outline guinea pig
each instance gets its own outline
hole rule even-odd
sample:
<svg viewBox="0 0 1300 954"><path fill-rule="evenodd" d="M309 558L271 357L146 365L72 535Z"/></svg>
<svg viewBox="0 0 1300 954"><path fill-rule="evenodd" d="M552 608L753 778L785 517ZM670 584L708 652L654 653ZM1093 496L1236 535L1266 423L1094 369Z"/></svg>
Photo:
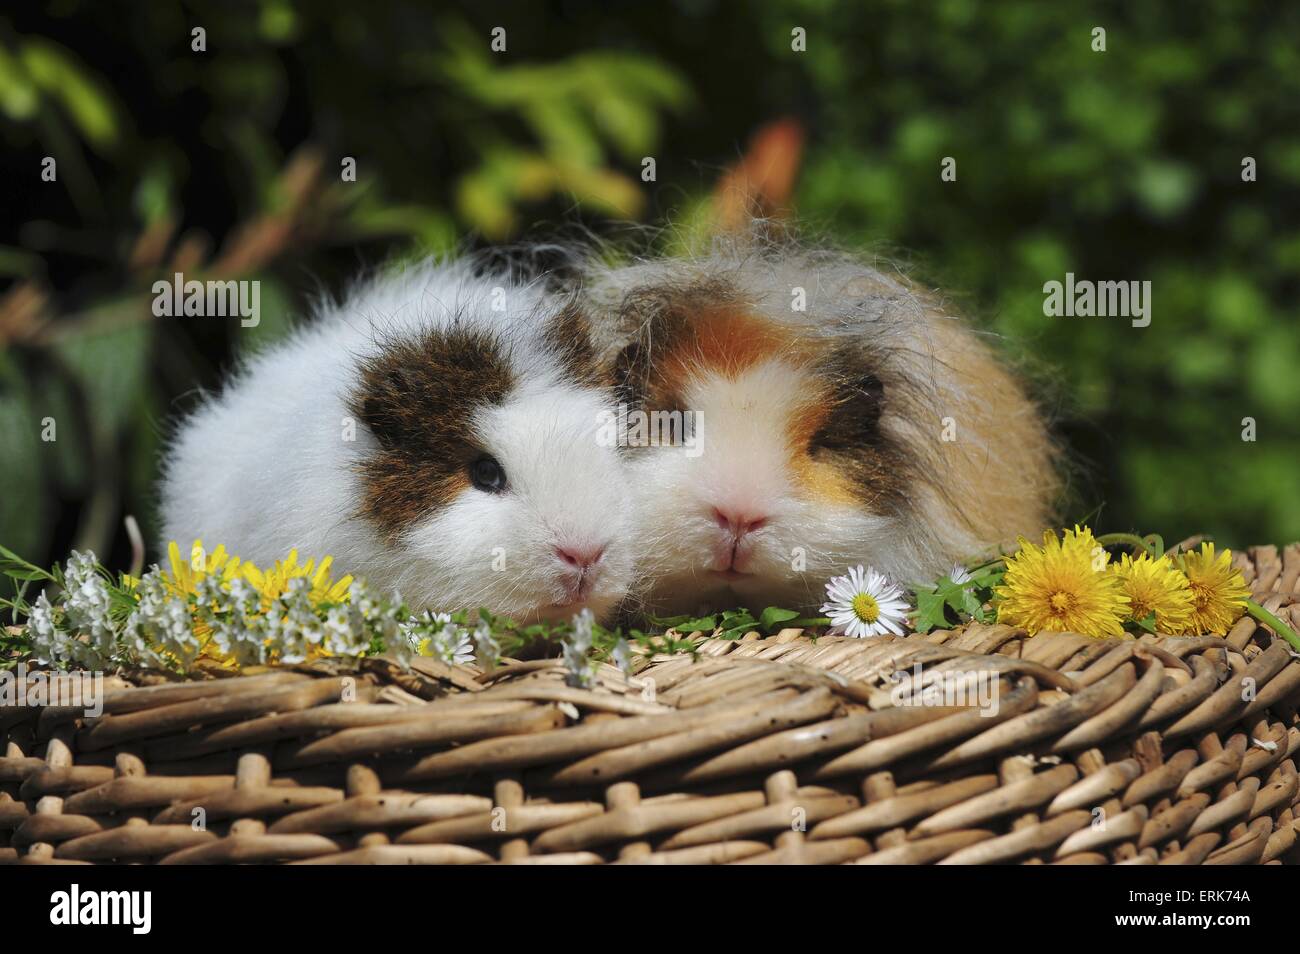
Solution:
<svg viewBox="0 0 1300 954"><path fill-rule="evenodd" d="M587 319L569 294L464 260L423 264L363 281L341 301L321 304L314 321L254 359L179 426L167 450L161 489L163 536L186 548L197 538L264 565L296 548L305 557L333 555L336 567L406 599L413 609L488 610L519 620L566 618L585 607L601 617L624 598L632 578L631 507L619 448L598 438L613 395L592 347Z"/></svg>
<svg viewBox="0 0 1300 954"><path fill-rule="evenodd" d="M1043 419L1004 361L934 298L849 256L780 242L720 241L708 255L590 269L589 294L609 359L617 368L632 488L642 497L643 609L668 613L775 605L816 613L828 578L862 563L899 583L933 581L956 562L1039 532L1049 523L1057 489L1057 456Z"/></svg>

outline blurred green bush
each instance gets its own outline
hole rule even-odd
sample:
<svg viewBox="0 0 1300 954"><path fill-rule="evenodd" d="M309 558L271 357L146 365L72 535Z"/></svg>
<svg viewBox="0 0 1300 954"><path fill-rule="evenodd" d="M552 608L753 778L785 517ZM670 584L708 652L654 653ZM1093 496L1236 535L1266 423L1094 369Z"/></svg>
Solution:
<svg viewBox="0 0 1300 954"><path fill-rule="evenodd" d="M0 542L46 563L77 544L124 563L123 514L137 514L152 542L151 488L165 422L247 350L282 335L321 284L336 288L359 266L400 254L536 236L573 221L617 235L624 220L700 222L716 182L762 123L789 116L808 132L794 206L804 223L843 244L884 252L1010 341L1042 378L1065 439L1081 462L1074 504L1103 528L1157 530L1171 539L1206 529L1232 544L1300 539L1300 329L1295 306L1300 264L1299 195L1300 9L1215 0L1085 8L1036 2L779 0L759 5L694 0L611 9L571 2L431 5L410 0L356 4L344 0L114 4L51 0L0 18L0 129L10 190L0 238L0 272L10 283L0 300ZM193 276L261 279L263 324L152 319L148 286L177 269ZM1044 317L1042 285L1069 272L1083 279L1152 281L1152 325L1138 330L1122 319ZM43 157L57 157L58 182L40 181ZM493 27L506 28L507 51L490 51ZM340 162L355 157L357 182L341 182ZM1258 161L1258 182L1241 181L1245 156ZM956 159L957 181L940 180L943 157ZM656 158L657 181L640 179L645 156ZM791 50L793 28L807 31L807 52ZM193 27L206 30L206 52L191 49ZM1093 28L1106 28L1106 52L1093 51ZM1257 441L1242 441L1243 418L1256 421ZM59 439L41 439L51 418Z"/></svg>
<svg viewBox="0 0 1300 954"><path fill-rule="evenodd" d="M1079 514L1101 505L1103 527L1156 529L1172 539L1203 530L1236 544L1300 538L1300 318L1295 302L1300 259L1297 201L1300 196L1300 46L1300 8L1228 1L1100 5L1087 14L1071 4L885 1L866 4L803 3L768 17L766 34L778 39L782 23L798 18L831 53L805 61L822 111L799 196L800 211L842 237L881 241L923 254L919 273L939 287L956 290L1005 337L1030 351L1055 381L1065 433L1093 476L1078 488ZM1043 316L1043 283L1071 273L1092 280L1151 280L1153 322L1144 329L1117 318L1050 318ZM940 181L941 156L957 159L957 182ZM1243 158L1256 160L1259 181L1243 182ZM1106 29L1106 52L1093 51L1092 30ZM1245 417L1254 419L1257 441L1242 441Z"/></svg>

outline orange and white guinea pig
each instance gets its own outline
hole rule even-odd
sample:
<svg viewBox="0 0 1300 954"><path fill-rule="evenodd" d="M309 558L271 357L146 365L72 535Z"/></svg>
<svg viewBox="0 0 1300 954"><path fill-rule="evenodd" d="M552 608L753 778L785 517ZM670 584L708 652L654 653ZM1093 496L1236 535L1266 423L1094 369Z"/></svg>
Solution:
<svg viewBox="0 0 1300 954"><path fill-rule="evenodd" d="M1039 532L1049 524L1058 485L1055 449L1039 412L1006 365L974 331L908 282L842 254L779 243L735 242L700 257L650 260L620 267L593 268L585 280L621 390L631 486L639 498L640 609L670 614L737 605L818 609L827 579L863 563L902 583L938 578L958 561Z"/></svg>

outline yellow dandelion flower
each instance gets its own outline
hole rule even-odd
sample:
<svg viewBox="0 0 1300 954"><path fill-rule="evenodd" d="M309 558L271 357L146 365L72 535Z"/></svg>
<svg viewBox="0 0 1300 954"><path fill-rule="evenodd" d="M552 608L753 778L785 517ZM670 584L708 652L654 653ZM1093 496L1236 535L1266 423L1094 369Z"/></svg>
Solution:
<svg viewBox="0 0 1300 954"><path fill-rule="evenodd" d="M181 593L192 595L197 593L197 583L206 576L219 574L223 582L227 582L237 576L240 568L240 558L229 555L224 545L218 545L210 554L206 552L201 540L197 539L192 544L189 561L181 560L178 545L174 541L169 544L168 553L171 572L165 575L169 583Z"/></svg>
<svg viewBox="0 0 1300 954"><path fill-rule="evenodd" d="M1007 560L1007 569L1002 583L995 591L999 622L1022 627L1032 634L1044 631L1063 631L1098 637L1123 637L1122 622L1129 610L1129 597L1122 591L1119 578L1105 570L1110 556L1097 543L1090 529L1076 526L1073 531L1067 529L1059 540L1052 531L1045 532L1041 548L1022 538L1020 551Z"/></svg>
<svg viewBox="0 0 1300 954"><path fill-rule="evenodd" d="M163 570L162 576L169 588L179 595L188 596L197 595L197 583L208 575L220 573L223 582L228 582L239 574L241 559L229 555L224 546L219 546L209 555L205 550L201 540L196 539L193 544L189 561L182 560L177 542L173 541L168 545L168 563L171 571ZM126 588L134 590L139 584L139 578L123 574L123 581Z"/></svg>
<svg viewBox="0 0 1300 954"><path fill-rule="evenodd" d="M1190 621L1192 610L1192 595L1185 577L1167 555L1154 560L1149 554L1143 553L1135 561L1127 554L1122 555L1119 563L1112 564L1111 571L1121 580L1121 588L1130 600L1129 618L1139 622L1154 614L1156 628L1160 633L1173 634L1181 632Z"/></svg>
<svg viewBox="0 0 1300 954"><path fill-rule="evenodd" d="M1213 542L1204 542L1199 551L1190 551L1182 555L1179 561L1188 581L1193 604L1190 620L1180 633L1194 635L1214 633L1226 634L1236 620L1244 613L1246 601L1251 593L1239 570L1231 566L1231 550L1225 550L1216 555Z"/></svg>
<svg viewBox="0 0 1300 954"><path fill-rule="evenodd" d="M296 578L306 577L311 580L311 598L313 603L328 601L338 602L346 600L353 578L350 574L335 581L330 579L332 556L323 557L318 568L314 559L310 559L304 564L298 565L298 554L296 549L291 551L285 559L277 562L271 569L263 571L250 561L242 564L242 576L255 587L266 601L275 600L287 590L289 581Z"/></svg>

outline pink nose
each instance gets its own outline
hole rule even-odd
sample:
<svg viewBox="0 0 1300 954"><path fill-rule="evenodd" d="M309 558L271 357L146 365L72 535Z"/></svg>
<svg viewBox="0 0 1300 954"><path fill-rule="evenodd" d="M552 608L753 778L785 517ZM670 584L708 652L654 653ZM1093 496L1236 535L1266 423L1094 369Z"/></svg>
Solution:
<svg viewBox="0 0 1300 954"><path fill-rule="evenodd" d="M757 516L735 509L724 509L713 507L713 514L715 521L719 527L728 532L738 541L747 534L763 527L768 521L767 517Z"/></svg>
<svg viewBox="0 0 1300 954"><path fill-rule="evenodd" d="M586 571L600 560L605 550L605 546L566 544L555 547L555 553L563 561L569 565L581 571Z"/></svg>

